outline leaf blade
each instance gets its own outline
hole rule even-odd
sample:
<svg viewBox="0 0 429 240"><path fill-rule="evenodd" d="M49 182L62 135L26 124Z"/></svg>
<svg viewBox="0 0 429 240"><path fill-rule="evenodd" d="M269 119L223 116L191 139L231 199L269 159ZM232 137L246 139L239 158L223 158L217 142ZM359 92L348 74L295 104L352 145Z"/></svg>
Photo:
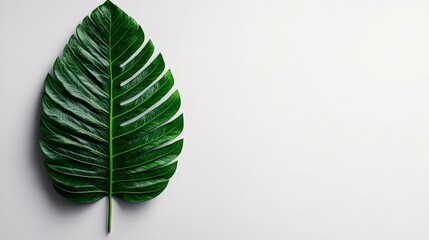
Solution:
<svg viewBox="0 0 429 240"><path fill-rule="evenodd" d="M46 157L45 167L57 192L67 198L80 203L87 203L97 201L106 195L109 199L109 232L111 215L111 200L113 195L128 202L140 202L150 200L158 195L164 190L177 168L177 159L182 149L183 141L177 139L183 129L183 116L179 112L181 102L178 92L169 93L174 86L174 80L170 70L165 71L165 64L161 54L154 57L154 45L150 39L143 47L145 35L138 23L110 1L107 1L96 9L77 26L76 32L69 40L61 57L57 58L53 66L53 74L47 74L42 99L42 113L40 121L40 130L42 134L39 145Z"/></svg>

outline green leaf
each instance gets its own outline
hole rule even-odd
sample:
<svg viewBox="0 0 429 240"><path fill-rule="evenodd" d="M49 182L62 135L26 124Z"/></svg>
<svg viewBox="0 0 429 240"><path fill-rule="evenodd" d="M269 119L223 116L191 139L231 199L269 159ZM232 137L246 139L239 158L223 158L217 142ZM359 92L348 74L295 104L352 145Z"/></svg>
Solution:
<svg viewBox="0 0 429 240"><path fill-rule="evenodd" d="M165 69L165 64L161 54L156 55L151 40L145 41L144 31L134 20L109 0L96 9L77 26L75 35L71 37L62 54L55 62L52 73L46 77L42 99L42 111L40 127L43 136L40 140L40 146L46 157L45 165L54 187L62 196L80 203L88 203L97 201L107 196L109 200L108 233L111 229L112 196L130 202L143 202L154 198L164 190L177 167L176 159L182 150L183 140L178 138L183 129L183 116L179 114L180 98L178 91L173 91L174 79L170 70Z"/></svg>

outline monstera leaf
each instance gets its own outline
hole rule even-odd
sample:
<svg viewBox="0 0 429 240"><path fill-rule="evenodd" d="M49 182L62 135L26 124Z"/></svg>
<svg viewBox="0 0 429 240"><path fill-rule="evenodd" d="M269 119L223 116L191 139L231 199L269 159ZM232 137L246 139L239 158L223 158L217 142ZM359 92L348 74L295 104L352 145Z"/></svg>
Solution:
<svg viewBox="0 0 429 240"><path fill-rule="evenodd" d="M54 187L62 196L80 203L94 202L106 196L109 200L108 232L111 228L112 196L130 202L144 202L157 196L165 189L177 166L176 158L181 152L183 140L176 140L183 128L183 116L178 113L180 105L179 92L172 90L174 81L170 70L166 70L162 54L154 54L154 46L151 41L145 41L145 36L141 27L123 11L108 0L96 9L77 26L76 34L71 37L61 56L54 62L53 73L46 76L42 101L42 112L40 127L43 136L40 140L40 146L46 157L45 165Z"/></svg>

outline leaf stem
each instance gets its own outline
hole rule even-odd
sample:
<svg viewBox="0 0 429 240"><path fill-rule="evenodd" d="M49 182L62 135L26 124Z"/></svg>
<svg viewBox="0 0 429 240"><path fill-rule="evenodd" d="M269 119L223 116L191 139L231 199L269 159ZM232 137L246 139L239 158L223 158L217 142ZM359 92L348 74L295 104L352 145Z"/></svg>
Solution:
<svg viewBox="0 0 429 240"><path fill-rule="evenodd" d="M111 231L112 214L112 198L110 193L109 196L109 200L108 198L109 203L107 204L109 204L108 209L108 233L112 232Z"/></svg>

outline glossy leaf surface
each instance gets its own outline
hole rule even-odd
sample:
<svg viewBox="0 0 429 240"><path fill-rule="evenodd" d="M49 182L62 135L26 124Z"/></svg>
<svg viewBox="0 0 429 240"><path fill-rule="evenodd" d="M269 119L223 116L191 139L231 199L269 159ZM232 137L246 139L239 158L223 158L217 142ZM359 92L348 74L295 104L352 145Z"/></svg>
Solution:
<svg viewBox="0 0 429 240"><path fill-rule="evenodd" d="M109 217L108 232L111 227L111 200L114 196L129 202L143 202L154 198L164 190L175 171L177 164L175 160L181 152L183 141L177 139L183 128L183 116L178 113L180 106L180 97L178 92L173 90L174 80L170 70L166 70L164 61L161 54L155 54L154 46L151 41L145 41L145 35L141 27L123 11L108 0L96 9L78 25L75 33L64 48L63 55L56 60L53 67L53 73L46 77L42 99L42 112L40 127L43 136L40 141L40 145L46 157L45 165L54 187L62 196L80 203L94 202L106 196L109 198Z"/></svg>

